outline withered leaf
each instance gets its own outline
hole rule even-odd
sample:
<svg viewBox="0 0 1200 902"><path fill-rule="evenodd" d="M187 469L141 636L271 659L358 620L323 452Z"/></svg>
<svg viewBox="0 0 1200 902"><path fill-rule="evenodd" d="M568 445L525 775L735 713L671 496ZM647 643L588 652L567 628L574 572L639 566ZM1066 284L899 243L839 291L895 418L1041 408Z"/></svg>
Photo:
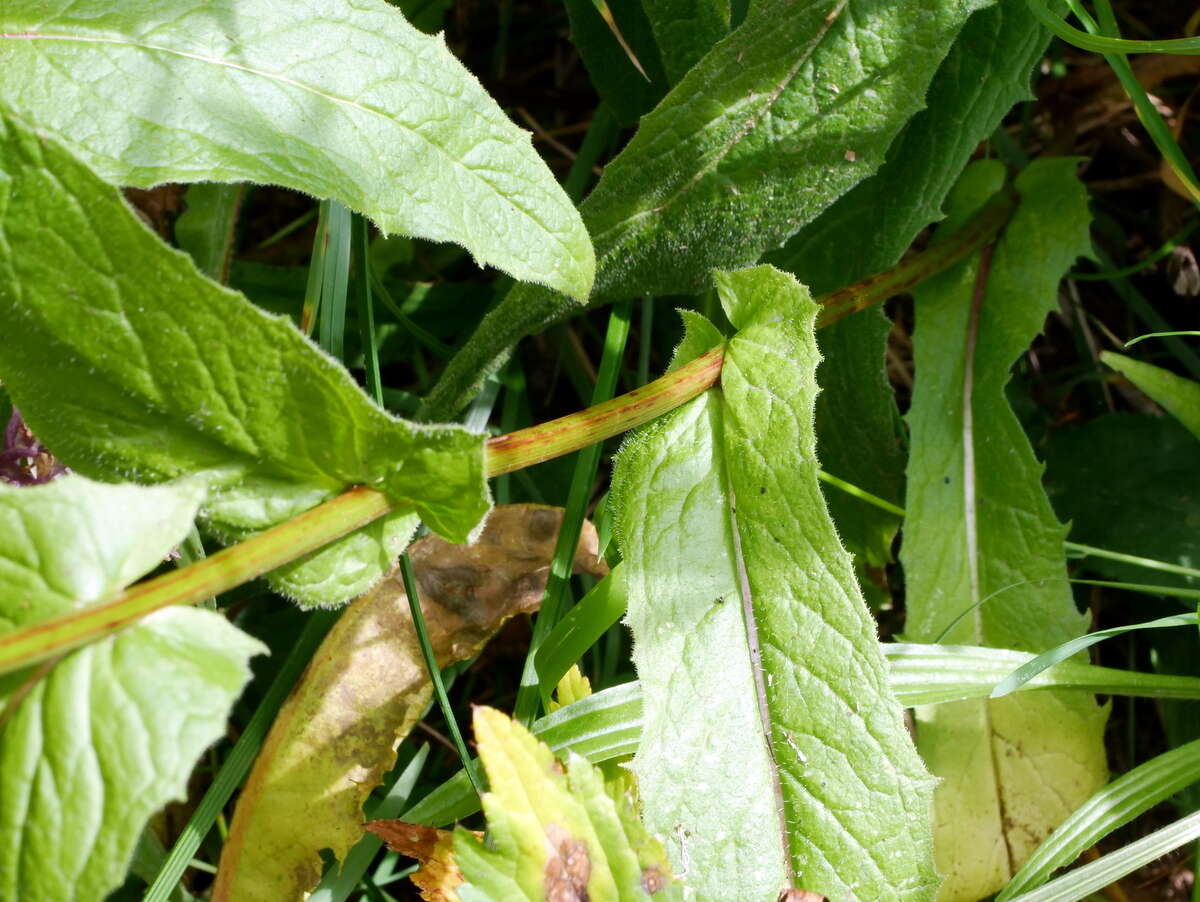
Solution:
<svg viewBox="0 0 1200 902"><path fill-rule="evenodd" d="M419 862L421 866L410 878L418 888L424 902L459 902L454 889L465 881L453 857L453 832L426 826L410 824L400 820L379 820L366 823L366 829L377 835L392 849Z"/></svg>
<svg viewBox="0 0 1200 902"><path fill-rule="evenodd" d="M316 885L321 873L320 850L328 848L340 861L363 833L362 803L395 761L395 750L427 706L432 692L399 575L395 571L378 586L352 603L330 632L277 717L238 802L227 843L223 849L213 894L213 902L291 902ZM432 535L410 546L430 637L441 667L474 656L508 617L532 610L540 603L562 515L561 509L535 505L512 505L494 508L476 545L458 547ZM597 536L590 524L586 524L575 558L575 569L601 576L607 569L597 557Z"/></svg>

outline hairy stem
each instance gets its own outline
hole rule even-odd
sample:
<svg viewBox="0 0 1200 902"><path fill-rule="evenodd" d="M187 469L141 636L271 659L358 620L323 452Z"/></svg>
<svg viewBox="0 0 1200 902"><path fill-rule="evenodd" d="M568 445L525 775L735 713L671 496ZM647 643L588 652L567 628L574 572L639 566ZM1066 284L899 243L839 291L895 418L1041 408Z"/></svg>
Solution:
<svg viewBox="0 0 1200 902"><path fill-rule="evenodd" d="M359 485L293 519L195 563L134 586L110 598L0 637L0 674L16 671L120 630L156 610L175 604L194 604L220 594L320 548L400 508L377 490ZM724 347L718 347L656 380L617 398L555 420L490 439L486 444L486 468L489 478L508 473L581 449L652 420L694 398L718 382L723 362ZM818 328L900 293L995 240L1016 206L1015 194L1005 190L992 199L971 224L949 240L933 246L888 271L817 299L825 307L817 321Z"/></svg>

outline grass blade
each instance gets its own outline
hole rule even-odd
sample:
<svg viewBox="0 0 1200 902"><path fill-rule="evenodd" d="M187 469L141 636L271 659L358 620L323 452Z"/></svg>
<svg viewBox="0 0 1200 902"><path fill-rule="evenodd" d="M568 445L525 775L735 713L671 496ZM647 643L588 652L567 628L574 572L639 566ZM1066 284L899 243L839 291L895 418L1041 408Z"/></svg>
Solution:
<svg viewBox="0 0 1200 902"><path fill-rule="evenodd" d="M1044 670L1105 639L1136 630L1167 628L1181 626L1196 626L1198 616L1193 613L1168 616L1151 621L1093 632L1068 641L1038 656L1020 667L992 690L991 697L996 698L1009 694Z"/></svg>

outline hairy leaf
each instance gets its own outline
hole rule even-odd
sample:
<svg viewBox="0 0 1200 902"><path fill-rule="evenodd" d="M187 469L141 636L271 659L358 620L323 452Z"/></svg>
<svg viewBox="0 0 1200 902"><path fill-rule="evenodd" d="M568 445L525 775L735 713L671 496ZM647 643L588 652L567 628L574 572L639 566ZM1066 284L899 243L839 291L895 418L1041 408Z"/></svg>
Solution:
<svg viewBox="0 0 1200 902"><path fill-rule="evenodd" d="M0 102L65 143L106 179L119 184L147 187L164 181L264 181L341 201L371 218L383 230L462 244L480 261L578 298L587 297L594 270L593 251L580 217L531 146L528 134L515 127L439 38L421 34L383 0L296 0L282 5L264 0L9 0L0 10Z"/></svg>
<svg viewBox="0 0 1200 902"><path fill-rule="evenodd" d="M373 485L397 501L409 501L432 528L451 539L464 540L487 510L482 437L455 426L419 427L396 419L372 404L342 367L322 353L284 318L267 315L241 296L202 277L186 255L163 246L124 203L119 194L54 143L37 136L9 117L0 120L0 255L0 316L21 341L0 341L0 375L35 433L66 463L90 476L160 481L203 470L214 486L201 514L220 536L237 539L293 516L355 484ZM415 515L392 515L276 573L276 586L308 602L333 603L360 593L385 574L415 527Z"/></svg>
<svg viewBox="0 0 1200 902"><path fill-rule="evenodd" d="M632 141L605 169L604 175L581 209L597 250L597 278L591 300L693 292L708 282L710 269L748 265L810 222L834 200L877 169L900 128L920 106L930 79L968 15L988 0L960 0L915 6L868 0L763 0L753 4L744 22L694 66L642 123ZM485 320L452 362L426 404L425 414L445 416L459 407L515 341L578 309L569 299L531 286L518 286Z"/></svg>
<svg viewBox="0 0 1200 902"><path fill-rule="evenodd" d="M1029 76L1046 43L1045 30L1018 4L998 4L971 16L931 82L924 110L914 116L888 151L886 161L876 174L849 191L784 246L763 259L793 273L817 295L858 282L895 264L921 229L942 216L942 202L978 144L992 132L1013 104L1029 96ZM818 344L824 358L817 374L822 389L816 412L819 457L830 472L888 501L902 501L905 455L898 427L899 416L884 366L886 339L891 325L879 309L863 312L820 331ZM828 487L824 493L846 548L871 566L888 562L899 518Z"/></svg>
<svg viewBox="0 0 1200 902"><path fill-rule="evenodd" d="M1087 621L1077 612L1067 581L1062 544L1066 530L1055 517L1040 482L1041 468L1003 393L1011 364L1037 333L1055 302L1060 275L1089 248L1087 196L1074 174L1075 160L1049 158L1030 165L1016 181L1023 201L989 260L978 255L920 286L916 292L915 367L919 374L909 418L912 434L903 558L907 578L908 640L980 645L1038 652L1084 633ZM935 840L943 901L974 900L999 890L1052 828L1107 780L1103 738L1105 712L1087 695L1046 692L998 700L961 702L918 711L918 746L934 773L944 779L935 793ZM952 198L949 231L1003 182L1003 166L989 161L969 168Z"/></svg>
<svg viewBox="0 0 1200 902"><path fill-rule="evenodd" d="M173 607L160 611L126 630L36 668L2 678L0 690L0 898L33 902L100 902L123 881L139 837L149 817L170 800L185 795L186 781L203 749L222 735L229 709L249 676L248 657L265 649L212 611ZM204 493L197 481L151 488L96 483L72 474L47 485L22 489L0 485L0 632L10 631L105 597L152 569L187 534Z"/></svg>
<svg viewBox="0 0 1200 902"><path fill-rule="evenodd" d="M670 838L674 859L689 862L689 879L701 899L773 902L784 888L811 890L840 900L929 900L935 887L929 821L932 786L905 731L870 617L823 503L817 476L813 414L817 357L812 334L816 306L792 277L766 266L717 276L724 311L740 332L728 343L720 386L639 432L619 457L614 487L636 663L645 700L643 737L635 763L650 829ZM708 322L691 317L681 354L692 354L720 338Z"/></svg>
<svg viewBox="0 0 1200 902"><path fill-rule="evenodd" d="M321 849L330 849L340 861L362 836L362 803L394 763L397 746L423 714L433 692L398 572L388 579L349 606L324 641L309 669L279 713L242 793L223 852L213 899L217 902L269 902L300 897L321 878ZM418 577L422 607L440 666L472 658L510 616L535 609L541 600L562 517L561 509L513 504L493 510L476 545L452 545L432 535L413 544L410 551ZM602 575L594 529L587 524L575 560L576 569Z"/></svg>
<svg viewBox="0 0 1200 902"><path fill-rule="evenodd" d="M599 770L577 755L567 755L565 773L548 748L536 740L525 728L495 709L478 707L474 719L475 734L492 790L482 797L490 834L488 843L459 827L454 834L454 856L466 882L455 890L462 902L505 902L582 899L598 902L664 902L683 899L682 888L673 881L663 848L637 817L633 794L623 780L608 784Z"/></svg>

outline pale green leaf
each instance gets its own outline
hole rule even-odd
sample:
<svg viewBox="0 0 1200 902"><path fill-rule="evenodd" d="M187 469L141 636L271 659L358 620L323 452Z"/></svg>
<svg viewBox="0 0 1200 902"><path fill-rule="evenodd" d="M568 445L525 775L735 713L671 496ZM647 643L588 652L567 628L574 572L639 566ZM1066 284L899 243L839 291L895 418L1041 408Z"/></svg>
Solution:
<svg viewBox="0 0 1200 902"><path fill-rule="evenodd" d="M587 297L594 270L593 251L580 217L530 143L439 38L421 34L383 0L297 0L284 4L255 0L9 0L0 10L0 102L77 152L87 164L113 183L146 187L162 182L244 181L272 183L340 201L374 220L382 230L462 244L482 263L579 298Z"/></svg>
<svg viewBox="0 0 1200 902"><path fill-rule="evenodd" d="M1102 352L1101 361L1126 376L1139 388L1175 417L1194 435L1200 438L1200 384L1153 365L1122 355L1111 352Z"/></svg>
<svg viewBox="0 0 1200 902"><path fill-rule="evenodd" d="M1030 75L1046 43L1046 33L1019 4L999 4L972 14L931 82L924 110L914 116L888 150L885 163L876 174L849 191L779 250L769 253L763 260L793 273L817 295L845 287L894 265L921 229L941 217L943 201L971 154L1015 103L1028 97ZM831 473L889 501L902 501L905 458L894 394L884 366L886 342L891 324L879 310L855 315L820 331L818 344L824 358L817 372L821 388L816 415L819 456ZM826 490L826 499L845 546L870 566L880 566L891 559L891 544L900 521L895 516L836 491Z"/></svg>
<svg viewBox="0 0 1200 902"><path fill-rule="evenodd" d="M477 707L473 727L492 790L482 797L488 824L488 844L459 827L454 836L454 855L467 882L455 889L462 902L540 902L544 899L588 899L594 902L638 902L682 900L682 888L672 880L665 852L637 817L634 798L619 781L607 786L601 772L577 755L568 755L565 772L548 749L517 723L495 709Z"/></svg>
<svg viewBox="0 0 1200 902"><path fill-rule="evenodd" d="M213 611L172 607L154 614L132 627L64 656L49 667L9 675L0 686L0 698L8 697L0 737L0 898L36 902L99 902L122 882L147 819L171 799L184 797L188 777L203 750L223 734L228 711L249 676L248 657L265 649ZM20 489L0 485L0 631L13 630L109 595L151 569L187 534L204 492L197 481L158 487L98 484L72 474L44 486Z"/></svg>
<svg viewBox="0 0 1200 902"><path fill-rule="evenodd" d="M890 684L900 703L906 706L940 704L967 699L983 699L1016 667L1033 658L1033 654L984 647L886 643L881 646L888 661ZM639 747L642 725L642 696L640 683L632 682L601 691L552 713L531 725L534 735L546 742L556 754L570 749L595 763L634 755ZM1129 671L1067 661L1058 664L1017 688L1020 692L1061 687L1083 692L1167 699L1200 699L1200 677ZM437 826L463 820L478 810L478 802L466 774L461 770L406 812L404 820Z"/></svg>
<svg viewBox="0 0 1200 902"><path fill-rule="evenodd" d="M1089 247L1087 197L1073 172L1075 161L1061 158L1034 162L1016 181L1023 199L981 278L979 254L916 289L915 368L919 375L909 419L912 434L903 550L908 614L906 637L913 641L981 645L1036 652L1082 634L1086 628L1067 583L1063 547L1065 529L1055 518L1040 482L1041 468L1003 394L1010 366L1038 332L1055 303L1058 278ZM935 837L943 901L974 900L1000 889L1040 841L1108 778L1103 745L1105 712L1088 695L1046 692L999 700L960 702L917 711L917 743L932 771L943 779L935 795ZM948 232L1002 184L1003 166L984 162L968 169L952 198Z"/></svg>
<svg viewBox="0 0 1200 902"><path fill-rule="evenodd" d="M746 266L799 230L855 184L875 172L901 127L921 105L929 82L970 12L990 4L985 0L950 0L933 4L882 4L869 0L762 0L753 4L744 22L700 60L649 115L622 153L605 167L604 176L580 209L597 251L597 277L591 302L631 296L691 293L708 283L710 269ZM529 286L518 286L485 320L450 365L425 406L427 415L444 417L461 406L512 343L578 309L566 298Z"/></svg>
<svg viewBox="0 0 1200 902"><path fill-rule="evenodd" d="M821 498L813 430L816 354L812 330L817 307L793 278L767 266L716 276L722 302L738 333L728 344L720 386L639 432L620 455L613 485L637 666L644 696L644 732L636 761L649 828L669 838L675 861L689 861L689 879L700 899L772 902L784 888L805 889L844 901L931 899L935 887L929 819L932 785L903 726L873 623ZM710 341L693 324L692 352Z"/></svg>
<svg viewBox="0 0 1200 902"><path fill-rule="evenodd" d="M1130 771L1103 788L1072 813L1036 851L997 897L997 902L1005 902L1042 884L1057 869L1068 865L1111 832L1200 779L1200 740L1196 740L1157 756Z"/></svg>
<svg viewBox="0 0 1200 902"><path fill-rule="evenodd" d="M210 477L214 490L201 512L209 527L224 538L240 538L297 514L357 483L375 486L397 502L412 502L417 514L393 515L277 573L276 585L309 602L332 603L360 593L381 577L410 536L418 515L448 539L465 540L487 509L482 437L455 426L422 427L394 418L372 404L341 366L322 353L284 318L268 315L239 295L203 278L186 255L168 248L146 229L117 193L51 141L37 137L11 118L0 117L0 167L11 179L7 206L0 218L0 316L23 340L0 342L0 375L35 433L67 464L96 478L159 481L201 471Z"/></svg>

